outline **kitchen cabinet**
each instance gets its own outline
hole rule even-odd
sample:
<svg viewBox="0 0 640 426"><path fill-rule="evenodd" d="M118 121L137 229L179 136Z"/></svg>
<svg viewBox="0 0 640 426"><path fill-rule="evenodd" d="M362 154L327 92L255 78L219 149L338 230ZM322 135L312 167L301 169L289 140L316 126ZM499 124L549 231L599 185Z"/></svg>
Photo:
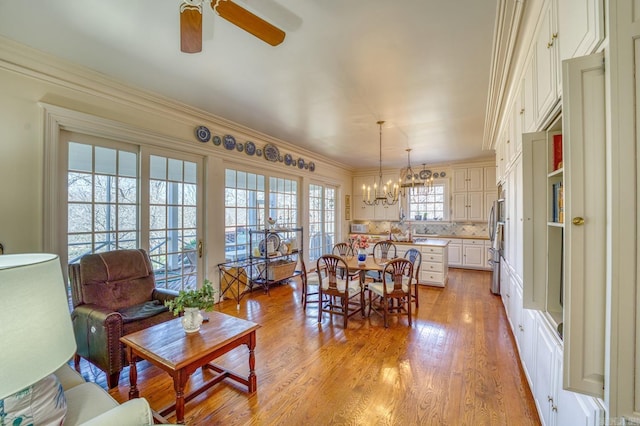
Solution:
<svg viewBox="0 0 640 426"><path fill-rule="evenodd" d="M496 164L453 169L452 186L452 210L451 219L455 222L482 222L487 221L490 207L487 203L487 197L492 200L493 195L489 196L486 194L497 194L496 177Z"/></svg>
<svg viewBox="0 0 640 426"><path fill-rule="evenodd" d="M467 192L453 193L452 197L453 207L452 220L464 222L468 221L483 222L486 218L486 214L484 211L484 192L480 191L481 192Z"/></svg>
<svg viewBox="0 0 640 426"><path fill-rule="evenodd" d="M484 242L483 240L469 239L462 239L463 258L463 262L462 266L465 267L475 269L483 269L485 264L485 253Z"/></svg>
<svg viewBox="0 0 640 426"><path fill-rule="evenodd" d="M462 253L462 240L460 239L448 238L450 239L444 239L449 243L447 247L448 257L448 266L453 267L461 267L463 258Z"/></svg>
<svg viewBox="0 0 640 426"><path fill-rule="evenodd" d="M484 167L470 167L468 168L459 168L453 169L453 176L452 180L453 186L452 192L477 191L483 191L484 187Z"/></svg>
<svg viewBox="0 0 640 426"><path fill-rule="evenodd" d="M485 240L483 245L484 247L484 269L491 270L492 268L490 251L492 246L492 242L489 240Z"/></svg>
<svg viewBox="0 0 640 426"><path fill-rule="evenodd" d="M556 11L556 0L547 0L543 8L538 24L535 41L534 40L533 51L535 67L535 86L537 114L539 120L544 120L559 100L559 72L558 51L559 47Z"/></svg>
<svg viewBox="0 0 640 426"><path fill-rule="evenodd" d="M558 27L562 30L559 51L559 59L562 60L574 58L593 53L603 40L604 36L604 2L601 0L560 0L557 5L557 13Z"/></svg>
<svg viewBox="0 0 640 426"><path fill-rule="evenodd" d="M425 245L421 246L422 261L420 275L420 282L433 286L444 287L448 279L448 250L446 241L443 241L437 245Z"/></svg>
<svg viewBox="0 0 640 426"><path fill-rule="evenodd" d="M521 106L522 132L531 132L536 130L535 127L538 117L536 103L534 98L536 81L535 80L535 62L530 55L525 65L525 70L521 82L520 97L521 95Z"/></svg>

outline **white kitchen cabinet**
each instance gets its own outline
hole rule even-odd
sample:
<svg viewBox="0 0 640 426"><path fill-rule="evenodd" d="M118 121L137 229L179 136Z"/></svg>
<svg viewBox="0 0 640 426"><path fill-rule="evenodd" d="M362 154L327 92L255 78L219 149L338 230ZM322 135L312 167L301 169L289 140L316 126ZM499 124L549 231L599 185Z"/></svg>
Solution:
<svg viewBox="0 0 640 426"><path fill-rule="evenodd" d="M421 246L422 261L420 273L420 281L425 284L441 287L445 286L448 279L448 249L445 241L440 245L425 245Z"/></svg>
<svg viewBox="0 0 640 426"><path fill-rule="evenodd" d="M462 253L462 239L455 239L451 238L445 240L448 241L448 265L451 267L461 267L463 258Z"/></svg>
<svg viewBox="0 0 640 426"><path fill-rule="evenodd" d="M489 192L496 192L497 187L496 176L496 165L491 165L493 166L484 167L483 173L484 175L483 182L484 180L484 185L483 190Z"/></svg>
<svg viewBox="0 0 640 426"><path fill-rule="evenodd" d="M555 408L554 393L556 370L558 367L559 353L559 346L554 336L552 336L550 331L543 328L546 324L539 324L539 327L536 340L536 366L534 375L533 392L534 397L543 426L551 426L555 424L554 420L552 424L553 406Z"/></svg>
<svg viewBox="0 0 640 426"><path fill-rule="evenodd" d="M484 262L484 268L488 270L492 270L491 257L492 257L490 251L492 246L492 242L490 240L486 240L485 242L484 240L484 255L485 253Z"/></svg>
<svg viewBox="0 0 640 426"><path fill-rule="evenodd" d="M466 267L476 269L483 269L485 264L485 255L484 240L468 239L462 239L463 257L463 267Z"/></svg>
<svg viewBox="0 0 640 426"><path fill-rule="evenodd" d="M559 37L560 41L559 52L559 56L560 60L569 59L586 55L593 53L603 40L604 36L604 1L600 0L562 0L557 3L558 26L561 31Z"/></svg>
<svg viewBox="0 0 640 426"><path fill-rule="evenodd" d="M486 218L486 214L484 210L484 192L481 191L477 192L466 192L452 193L453 206L452 219L454 221L467 222L483 222Z"/></svg>
<svg viewBox="0 0 640 426"><path fill-rule="evenodd" d="M538 117L536 104L534 95L536 90L535 65L533 55L529 57L525 66L525 71L521 81L521 87L520 92L521 98L522 132L528 132L535 131L535 125Z"/></svg>
<svg viewBox="0 0 640 426"><path fill-rule="evenodd" d="M533 48L534 59L536 75L536 89L537 115L540 120L544 119L559 101L559 88L558 35L555 0L547 0L544 7L539 20Z"/></svg>
<svg viewBox="0 0 640 426"><path fill-rule="evenodd" d="M453 192L474 191L482 191L484 188L484 167L470 167L468 168L459 168L453 169Z"/></svg>

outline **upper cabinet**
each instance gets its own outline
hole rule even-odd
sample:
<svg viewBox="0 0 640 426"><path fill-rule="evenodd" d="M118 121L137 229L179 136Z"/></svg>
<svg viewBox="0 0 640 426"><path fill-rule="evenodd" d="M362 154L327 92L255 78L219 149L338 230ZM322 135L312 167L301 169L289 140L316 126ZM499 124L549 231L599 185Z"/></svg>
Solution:
<svg viewBox="0 0 640 426"><path fill-rule="evenodd" d="M559 47L559 60L563 60L586 55L595 51L602 41L604 36L604 21L603 16L604 2L600 0L592 0L588 1L580 0L562 0L557 3L558 26L561 31L561 39Z"/></svg>
<svg viewBox="0 0 640 426"><path fill-rule="evenodd" d="M453 170L453 192L474 191L483 191L484 187L484 167L471 167L469 168L458 168Z"/></svg>
<svg viewBox="0 0 640 426"><path fill-rule="evenodd" d="M559 100L559 83L558 48L560 41L558 39L559 35L556 20L556 7L555 0L547 0L544 8L540 16L537 29L537 35L534 42L533 51L533 60L535 64L535 85L537 116L539 120L544 120Z"/></svg>
<svg viewBox="0 0 640 426"><path fill-rule="evenodd" d="M487 220L489 211L491 206L487 204L489 200L494 200L493 195L497 195L496 184L496 165L481 166L453 169L452 178L452 221L463 222L483 222Z"/></svg>

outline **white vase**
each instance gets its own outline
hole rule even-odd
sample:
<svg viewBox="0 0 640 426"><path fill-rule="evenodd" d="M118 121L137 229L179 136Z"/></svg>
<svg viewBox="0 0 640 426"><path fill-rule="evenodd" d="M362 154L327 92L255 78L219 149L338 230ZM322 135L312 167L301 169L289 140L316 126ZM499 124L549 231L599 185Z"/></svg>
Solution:
<svg viewBox="0 0 640 426"><path fill-rule="evenodd" d="M184 310L184 314L181 320L184 330L188 333L198 332L203 322L203 317L201 313L199 308L190 307L186 307Z"/></svg>

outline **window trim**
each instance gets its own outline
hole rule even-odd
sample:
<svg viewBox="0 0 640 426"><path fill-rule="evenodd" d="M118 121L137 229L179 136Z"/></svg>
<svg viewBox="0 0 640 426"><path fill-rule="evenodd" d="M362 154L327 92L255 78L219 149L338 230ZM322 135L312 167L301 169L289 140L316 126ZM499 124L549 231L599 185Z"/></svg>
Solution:
<svg viewBox="0 0 640 426"><path fill-rule="evenodd" d="M434 185L440 185L444 187L443 218L442 220L422 220L419 222L423 223L432 224L447 223L451 222L451 195L450 188L449 179L438 178L433 181ZM410 208L409 201L409 197L407 196L404 201L404 205L403 207L409 216ZM413 217L406 217L406 220L410 221L414 221ZM406 189L409 191L409 188Z"/></svg>

